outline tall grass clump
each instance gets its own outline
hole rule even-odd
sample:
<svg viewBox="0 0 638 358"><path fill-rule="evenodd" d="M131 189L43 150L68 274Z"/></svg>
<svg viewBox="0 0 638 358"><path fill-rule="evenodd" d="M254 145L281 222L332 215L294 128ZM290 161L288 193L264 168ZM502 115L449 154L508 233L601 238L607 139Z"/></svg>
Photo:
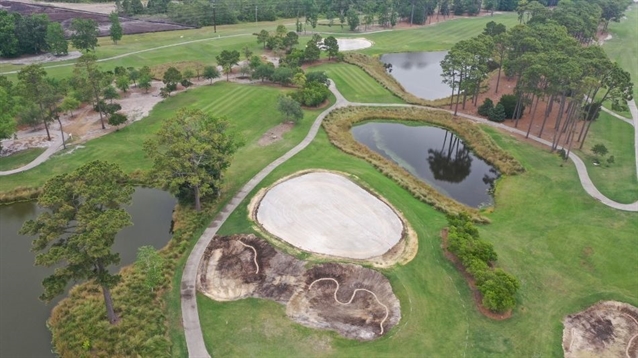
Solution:
<svg viewBox="0 0 638 358"><path fill-rule="evenodd" d="M472 219L478 222L488 222L488 219L480 215L477 209L467 207L440 193L429 185L414 176L397 164L387 159L355 140L350 131L353 125L368 120L397 120L417 122L434 125L449 129L459 135L475 153L493 165L504 175L514 175L524 170L519 162L499 147L475 124L463 119L459 119L446 112L429 110L421 108L365 107L348 107L334 110L324 119L323 124L332 144L347 153L366 160L382 173L392 179L418 199L447 214L457 214L465 211L470 213Z"/></svg>

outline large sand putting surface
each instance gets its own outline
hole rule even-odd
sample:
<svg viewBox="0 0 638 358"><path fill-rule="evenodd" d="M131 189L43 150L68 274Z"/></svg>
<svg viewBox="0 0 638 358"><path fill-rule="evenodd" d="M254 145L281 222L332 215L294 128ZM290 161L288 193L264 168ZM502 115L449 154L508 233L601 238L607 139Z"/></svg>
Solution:
<svg viewBox="0 0 638 358"><path fill-rule="evenodd" d="M337 41L340 51L349 51L363 49L368 48L372 46L372 42L364 38L338 38Z"/></svg>
<svg viewBox="0 0 638 358"><path fill-rule="evenodd" d="M256 211L256 219L265 230L298 248L316 253L355 259L367 259L383 255L396 245L402 237L403 222L389 205L343 176L326 172L311 172L284 181L270 188L262 198Z"/></svg>

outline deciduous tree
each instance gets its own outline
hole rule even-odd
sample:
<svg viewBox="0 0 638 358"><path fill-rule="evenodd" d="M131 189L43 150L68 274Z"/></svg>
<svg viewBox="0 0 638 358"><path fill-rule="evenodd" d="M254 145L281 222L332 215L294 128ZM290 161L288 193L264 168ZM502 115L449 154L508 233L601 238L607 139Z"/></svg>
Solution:
<svg viewBox="0 0 638 358"><path fill-rule="evenodd" d="M182 109L173 117L165 121L155 136L144 144L145 151L148 157L153 160L153 171L154 175L164 187L183 201L194 201L196 211L201 209L201 198L208 195L219 196L224 172L229 166L233 155L239 146L239 142L229 128L228 122L224 119L213 117L199 110Z"/></svg>
<svg viewBox="0 0 638 358"><path fill-rule="evenodd" d="M227 81L229 81L229 75L232 71L232 67L238 64L240 57L240 53L235 50L230 51L228 50L223 50L216 58L218 65L222 67L224 72L227 76Z"/></svg>
<svg viewBox="0 0 638 358"><path fill-rule="evenodd" d="M122 27L120 23L118 14L116 12L112 12L109 16L110 24L111 22L110 31L110 36L113 42L117 45L117 42L121 39L123 35L123 31Z"/></svg>
<svg viewBox="0 0 638 358"><path fill-rule="evenodd" d="M43 284L45 292L39 298L47 302L63 293L69 281L90 280L101 286L109 322L113 324L119 320L114 308L110 292L120 279L119 275L111 274L108 269L110 265L119 263L120 259L119 254L112 252L112 246L118 232L123 228L132 224L130 216L121 206L130 203L133 190L126 175L114 164L101 161L94 161L84 165L72 172L54 177L45 183L37 203L46 210L35 219L27 221L21 229L21 234L37 235L32 245L32 251L36 252L35 265L48 267L57 266L53 274L44 279Z"/></svg>
<svg viewBox="0 0 638 358"><path fill-rule="evenodd" d="M65 37L63 28L58 22L52 22L48 24L47 30L46 41L50 52L56 56L68 55L68 43Z"/></svg>
<svg viewBox="0 0 638 358"><path fill-rule="evenodd" d="M212 80L220 77L220 76L219 72L215 66L206 66L204 69L203 74L204 78L209 79L211 84L212 84Z"/></svg>
<svg viewBox="0 0 638 358"><path fill-rule="evenodd" d="M98 46L97 42L98 30L97 22L91 19L73 18L71 25L71 30L74 32L71 36L71 41L74 47L79 50L92 51Z"/></svg>

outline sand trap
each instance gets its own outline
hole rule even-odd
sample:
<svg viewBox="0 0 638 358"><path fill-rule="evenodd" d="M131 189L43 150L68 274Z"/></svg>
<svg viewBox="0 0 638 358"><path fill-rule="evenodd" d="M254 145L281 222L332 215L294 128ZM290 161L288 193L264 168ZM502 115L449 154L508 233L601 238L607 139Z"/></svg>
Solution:
<svg viewBox="0 0 638 358"><path fill-rule="evenodd" d="M362 49L367 48L372 46L372 42L364 38L338 38L337 40L339 47L339 51L349 51Z"/></svg>
<svg viewBox="0 0 638 358"><path fill-rule="evenodd" d="M265 230L298 248L316 253L355 259L367 259L383 255L396 245L402 237L403 223L391 207L382 201L343 176L325 172L312 172L283 181L267 191L256 210L256 218Z"/></svg>

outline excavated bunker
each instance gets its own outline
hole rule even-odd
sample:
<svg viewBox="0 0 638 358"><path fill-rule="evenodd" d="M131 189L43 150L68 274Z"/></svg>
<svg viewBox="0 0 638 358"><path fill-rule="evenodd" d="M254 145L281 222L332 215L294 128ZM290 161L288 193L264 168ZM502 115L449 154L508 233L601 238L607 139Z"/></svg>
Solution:
<svg viewBox="0 0 638 358"><path fill-rule="evenodd" d="M326 263L307 267L308 263L278 251L264 240L251 234L221 237L217 236L209 243L199 268L197 282L198 290L214 300L228 301L251 297L273 300L285 305L288 317L301 324L313 328L332 330L347 338L362 340L375 339L388 332L401 318L400 305L387 278L375 270L352 264Z"/></svg>
<svg viewBox="0 0 638 358"><path fill-rule="evenodd" d="M388 204L342 175L328 172L310 172L281 181L266 191L256 207L254 216L263 229L278 238L300 249L315 253L353 259L369 259L384 255L397 245L403 236L404 226L399 216Z"/></svg>
<svg viewBox="0 0 638 358"><path fill-rule="evenodd" d="M565 358L588 357L619 357L634 358L638 357L638 308L625 303L613 301L603 301L575 314L566 316L563 321L564 327L562 344Z"/></svg>

